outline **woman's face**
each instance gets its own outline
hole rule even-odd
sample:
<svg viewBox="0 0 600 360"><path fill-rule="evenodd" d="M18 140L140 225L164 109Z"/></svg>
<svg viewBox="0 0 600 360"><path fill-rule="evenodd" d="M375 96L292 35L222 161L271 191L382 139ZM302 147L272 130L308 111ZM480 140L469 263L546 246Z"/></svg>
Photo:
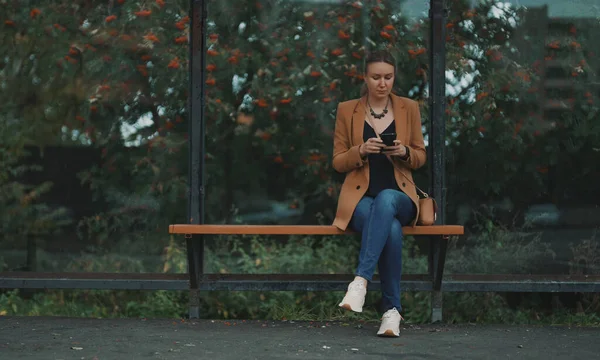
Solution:
<svg viewBox="0 0 600 360"><path fill-rule="evenodd" d="M369 97L374 98L386 98L390 93L393 87L394 81L394 77L395 67L384 62L376 62L368 65L367 68L367 73L365 77L365 81L368 88Z"/></svg>

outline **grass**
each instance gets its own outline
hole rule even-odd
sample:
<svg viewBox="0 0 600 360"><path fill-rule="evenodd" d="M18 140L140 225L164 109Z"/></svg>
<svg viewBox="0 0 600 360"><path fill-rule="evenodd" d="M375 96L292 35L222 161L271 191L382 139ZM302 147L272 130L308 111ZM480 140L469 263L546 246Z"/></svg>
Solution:
<svg viewBox="0 0 600 360"><path fill-rule="evenodd" d="M105 318L187 318L187 294L183 292L173 292L161 291L142 293L130 291L110 291L50 290L39 292L27 299L22 296L17 289L0 294L0 315L33 316L55 316ZM241 303L251 308L258 305L259 311L242 313L226 307L226 313L208 309L210 303L219 303L223 306L229 301L238 301L239 298L232 299L230 294L223 293L219 294L209 293L202 296L204 311L201 310L202 318L219 319L248 319L314 321L325 322L330 321L370 323L378 323L382 315L377 309L377 294L369 294L362 313L354 313L338 308L336 303L343 294L339 292L323 293L272 293L266 294L253 293L241 293L249 303ZM595 308L583 312L565 308L550 310L544 310L535 306L535 301L513 309L506 305L500 295L492 293L445 293L444 298L444 324L460 324L475 323L480 324L576 326L600 327L600 312ZM405 310L403 314L407 324L424 324L429 323L428 293L405 293L403 298L410 301L404 301ZM295 298L301 301L288 301Z"/></svg>

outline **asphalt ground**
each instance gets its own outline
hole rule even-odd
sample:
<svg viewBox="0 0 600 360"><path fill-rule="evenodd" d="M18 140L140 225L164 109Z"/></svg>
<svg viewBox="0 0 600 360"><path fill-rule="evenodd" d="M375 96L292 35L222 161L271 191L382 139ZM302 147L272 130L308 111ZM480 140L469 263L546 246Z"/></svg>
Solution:
<svg viewBox="0 0 600 360"><path fill-rule="evenodd" d="M51 360L68 359L253 359L592 359L600 357L600 328L552 326L514 326L452 325L437 324L401 326L401 336L397 338L380 338L376 336L378 323L266 321L178 320L168 319L107 319L40 317L0 317L0 360L35 359Z"/></svg>

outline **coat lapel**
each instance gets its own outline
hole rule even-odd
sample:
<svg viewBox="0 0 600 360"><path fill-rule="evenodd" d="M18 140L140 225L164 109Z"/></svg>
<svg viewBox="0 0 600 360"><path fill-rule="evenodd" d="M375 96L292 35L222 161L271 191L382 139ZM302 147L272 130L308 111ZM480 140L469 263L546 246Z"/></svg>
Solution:
<svg viewBox="0 0 600 360"><path fill-rule="evenodd" d="M352 114L351 121L352 125L353 135L352 142L353 140L353 145L359 145L364 143L363 136L364 132L365 116L365 108L363 102L363 98L360 98L357 105L356 105Z"/></svg>
<svg viewBox="0 0 600 360"><path fill-rule="evenodd" d="M397 136L396 138L404 143L408 140L408 125L407 110L404 103L400 97L392 94L392 98L394 110L394 116L395 128Z"/></svg>

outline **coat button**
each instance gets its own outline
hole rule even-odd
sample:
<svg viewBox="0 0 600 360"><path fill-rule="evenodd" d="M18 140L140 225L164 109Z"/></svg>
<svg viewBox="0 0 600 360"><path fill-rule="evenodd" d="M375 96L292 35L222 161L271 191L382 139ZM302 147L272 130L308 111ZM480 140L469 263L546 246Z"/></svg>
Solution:
<svg viewBox="0 0 600 360"><path fill-rule="evenodd" d="M406 187L406 185L403 181L402 186L402 187Z"/></svg>
<svg viewBox="0 0 600 360"><path fill-rule="evenodd" d="M359 184L356 188L358 191L360 189L360 185Z"/></svg>

